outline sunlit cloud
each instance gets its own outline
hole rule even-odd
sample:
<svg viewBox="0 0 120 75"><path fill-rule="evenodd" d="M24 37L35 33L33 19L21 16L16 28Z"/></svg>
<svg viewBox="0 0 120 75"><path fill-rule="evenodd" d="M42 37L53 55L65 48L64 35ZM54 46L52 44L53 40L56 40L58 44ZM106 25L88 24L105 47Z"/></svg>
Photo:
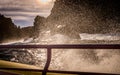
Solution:
<svg viewBox="0 0 120 75"><path fill-rule="evenodd" d="M19 0L0 0L0 13L3 14L8 17L11 17L16 24L17 25L19 25L24 26L22 25L23 23L22 24L23 20L25 25L26 23L26 25L31 23L32 26L32 23L36 15L38 15L46 17L49 15L54 3L54 1L52 0L47 0L49 1L45 4L40 1L42 0L21 0L23 1Z"/></svg>
<svg viewBox="0 0 120 75"><path fill-rule="evenodd" d="M38 0L39 3L45 5L49 5L50 3L56 1L54 0Z"/></svg>

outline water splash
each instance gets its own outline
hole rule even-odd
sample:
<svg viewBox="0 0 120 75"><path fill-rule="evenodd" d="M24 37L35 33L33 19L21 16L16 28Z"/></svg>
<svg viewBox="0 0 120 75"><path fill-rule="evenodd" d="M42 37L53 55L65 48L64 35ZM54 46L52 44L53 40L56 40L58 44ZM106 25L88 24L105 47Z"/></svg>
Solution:
<svg viewBox="0 0 120 75"><path fill-rule="evenodd" d="M52 61L49 69L58 70L76 71L95 72L110 73L120 73L120 68L119 70L120 63L119 65L120 58L119 60L120 55L120 51L118 50L107 50L99 49L100 50L91 49L93 50L89 49L68 49L70 50L63 49L61 50L57 49L55 50L51 50L53 51L52 54ZM52 35L50 31L47 31L43 34L45 35L39 38L42 38L38 41L41 43L46 44L77 44L75 43L82 44L86 42L89 41L92 43L92 42L95 43L94 40L94 38L96 42L97 40L97 44L104 40L105 41L101 43L108 43L107 40L111 40L113 41L118 40L119 42L119 35L100 34L84 34L83 32L85 38L83 38L82 36L83 39L74 39L69 37L69 36L61 34L56 34ZM86 39L87 37L87 41L86 40ZM92 37L92 41L91 39Z"/></svg>

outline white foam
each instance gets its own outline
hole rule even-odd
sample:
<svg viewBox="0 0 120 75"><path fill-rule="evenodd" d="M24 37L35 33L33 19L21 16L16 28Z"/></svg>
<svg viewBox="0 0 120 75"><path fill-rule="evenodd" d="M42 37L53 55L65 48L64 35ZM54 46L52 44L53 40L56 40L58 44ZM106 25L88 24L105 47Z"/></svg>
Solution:
<svg viewBox="0 0 120 75"><path fill-rule="evenodd" d="M86 33L83 33L79 34L79 35L82 41L83 40L120 40L120 36L119 35L109 34L90 34Z"/></svg>
<svg viewBox="0 0 120 75"><path fill-rule="evenodd" d="M24 42L24 39L19 40L13 41L12 41L4 43L1 43L1 45L7 45L11 44L20 43Z"/></svg>

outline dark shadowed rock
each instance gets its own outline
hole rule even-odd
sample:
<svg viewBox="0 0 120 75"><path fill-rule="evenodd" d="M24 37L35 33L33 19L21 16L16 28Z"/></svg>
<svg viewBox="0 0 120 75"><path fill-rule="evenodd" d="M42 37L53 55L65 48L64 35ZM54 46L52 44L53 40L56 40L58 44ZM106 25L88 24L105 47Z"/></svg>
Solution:
<svg viewBox="0 0 120 75"><path fill-rule="evenodd" d="M29 27L25 27L21 28L21 34L22 38L29 38L34 36L34 32L35 32L34 30L34 26L27 26Z"/></svg>
<svg viewBox="0 0 120 75"><path fill-rule="evenodd" d="M13 23L11 18L8 18L3 15L0 15L0 43L8 42L21 39L24 38L29 38L34 36L35 31L34 30L34 26L32 26L20 28L20 26L17 27L14 23Z"/></svg>
<svg viewBox="0 0 120 75"><path fill-rule="evenodd" d="M34 27L35 35L34 33L35 37L38 37L39 36L39 32L40 34L45 28L45 23L46 19L45 18L40 16L36 16L36 18L34 20Z"/></svg>
<svg viewBox="0 0 120 75"><path fill-rule="evenodd" d="M20 27L18 27L15 25L14 24L11 19L12 18L7 18L3 15L0 14L0 42L6 41L12 39L18 39L20 36Z"/></svg>
<svg viewBox="0 0 120 75"><path fill-rule="evenodd" d="M50 15L47 19L47 21L46 26L47 26L52 30L53 34L56 33L60 33L68 35L71 37L78 37L78 33L113 33L120 32L120 5L119 7L120 3L119 0L56 0L55 4L52 10ZM61 27L61 28L59 27L60 25Z"/></svg>

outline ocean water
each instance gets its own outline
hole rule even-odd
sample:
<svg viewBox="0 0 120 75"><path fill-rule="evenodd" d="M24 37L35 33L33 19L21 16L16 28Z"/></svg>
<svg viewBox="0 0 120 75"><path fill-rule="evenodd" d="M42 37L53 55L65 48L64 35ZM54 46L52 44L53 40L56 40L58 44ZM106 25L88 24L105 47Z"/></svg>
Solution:
<svg viewBox="0 0 120 75"><path fill-rule="evenodd" d="M109 49L111 50L105 49L53 49L52 52L52 60L49 69L56 70L76 71L94 72L112 73L119 73L120 75L120 62L120 51L117 49ZM49 33L47 33L43 36L45 37L39 37L42 39L36 38L38 39L27 38L29 39L20 42L12 43L13 45L16 44L22 44L22 43L26 44L30 44L31 42L32 41L38 41L39 39L39 42L34 42L34 44L102 44L113 44L118 43L119 45L119 38L120 40L118 33L117 35L109 34L88 34L84 33L80 34L80 39L72 39L69 37L65 35L60 34L56 34L51 36L52 35L46 35ZM44 49L1 49L0 52L0 59L9 61L21 63L33 65L43 68L45 64L46 60L46 50ZM33 45L33 42L32 43Z"/></svg>

